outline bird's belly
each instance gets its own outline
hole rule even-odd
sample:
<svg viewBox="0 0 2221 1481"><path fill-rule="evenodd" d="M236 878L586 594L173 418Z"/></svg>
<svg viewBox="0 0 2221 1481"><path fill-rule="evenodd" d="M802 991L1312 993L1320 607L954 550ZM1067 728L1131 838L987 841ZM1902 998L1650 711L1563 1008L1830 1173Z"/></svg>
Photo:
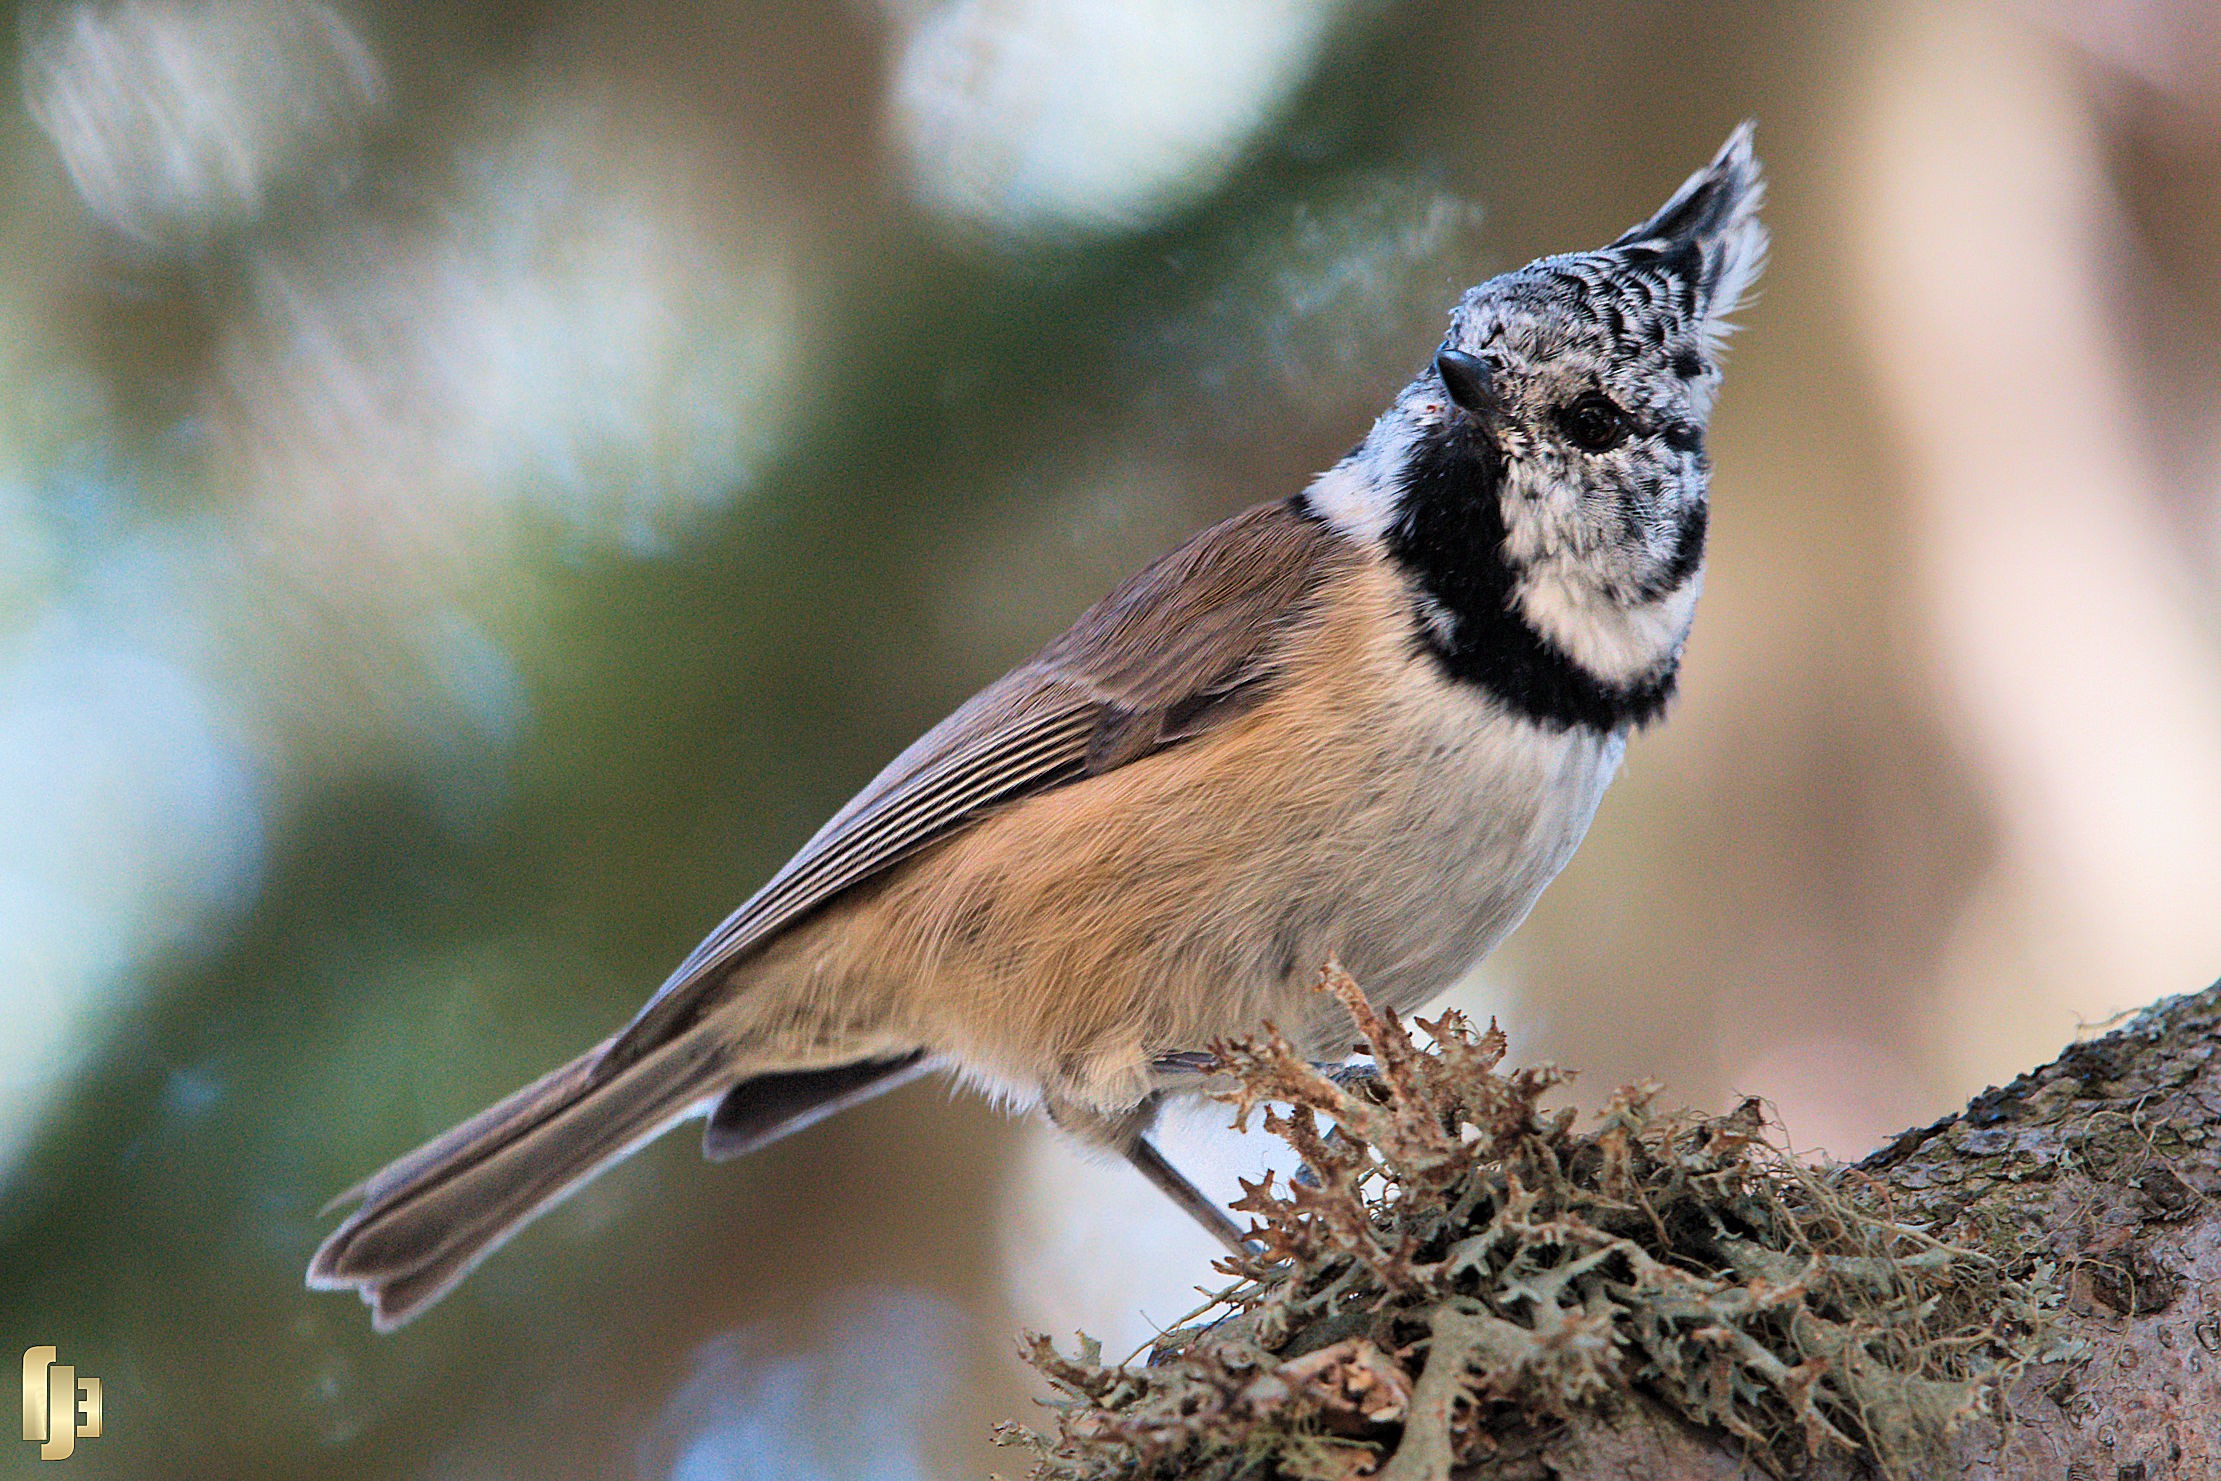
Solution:
<svg viewBox="0 0 2221 1481"><path fill-rule="evenodd" d="M1375 677L1363 704L1264 712L1207 738L1027 802L938 849L879 905L900 930L875 938L868 970L906 979L905 1011L921 1014L918 1037L987 1085L1043 1088L1064 1101L1114 1108L1146 1093L1151 1058L1276 1026L1321 1055L1348 1046L1347 1017L1314 989L1326 960L1338 958L1376 1001L1403 1011L1430 1000L1517 925L1580 840L1621 754L1621 737L1536 727L1415 660Z"/></svg>
<svg viewBox="0 0 2221 1481"><path fill-rule="evenodd" d="M1582 839L1620 757L1624 739L1578 729L1553 731L1507 715L1468 691L1426 694L1402 713L1402 725L1386 734L1374 800L1342 822L1343 836L1321 839L1330 867L1306 878L1287 906L1300 945L1279 994L1281 1022L1306 1021L1331 1040L1345 1029L1339 1010L1310 992L1326 955L1338 957L1375 1003L1403 1012L1425 1005L1498 945L1518 925Z"/></svg>

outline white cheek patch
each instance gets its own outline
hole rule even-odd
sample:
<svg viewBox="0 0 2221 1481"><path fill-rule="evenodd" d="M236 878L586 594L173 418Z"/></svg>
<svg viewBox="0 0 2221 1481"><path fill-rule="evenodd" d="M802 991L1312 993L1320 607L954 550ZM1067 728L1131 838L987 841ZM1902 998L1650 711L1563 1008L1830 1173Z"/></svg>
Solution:
<svg viewBox="0 0 2221 1481"><path fill-rule="evenodd" d="M1559 650L1597 678L1616 685L1648 677L1679 653L1690 631L1702 583L1701 569L1661 598L1636 606L1625 606L1599 590L1585 575L1554 564L1527 571L1514 588L1515 599L1529 624Z"/></svg>
<svg viewBox="0 0 2221 1481"><path fill-rule="evenodd" d="M1508 457L1503 495L1506 536L1504 549L1507 560L1516 567L1528 567L1544 559L1546 553L1565 551L1585 543L1576 505L1578 496L1553 458L1547 467L1541 454Z"/></svg>
<svg viewBox="0 0 2221 1481"><path fill-rule="evenodd" d="M1517 574L1511 595L1529 626L1595 678L1618 686L1648 679L1677 657L1691 628L1701 584L1701 567L1678 586L1650 601L1630 606L1622 595L1641 574L1643 551L1615 549L1599 523L1599 511L1584 506L1584 487L1559 460L1538 454L1511 461L1505 482L1506 558Z"/></svg>

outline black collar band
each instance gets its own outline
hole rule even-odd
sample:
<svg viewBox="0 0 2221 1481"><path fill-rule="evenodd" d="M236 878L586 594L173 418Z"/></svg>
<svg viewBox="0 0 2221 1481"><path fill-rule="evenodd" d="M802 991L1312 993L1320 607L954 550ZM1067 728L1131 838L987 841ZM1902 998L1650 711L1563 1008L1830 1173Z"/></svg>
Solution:
<svg viewBox="0 0 2221 1481"><path fill-rule="evenodd" d="M1453 679L1477 685L1517 713L1546 726L1610 732L1645 723L1659 715L1674 692L1678 663L1670 658L1653 675L1625 684L1601 680L1537 631L1519 611L1514 594L1515 574L1503 551L1507 533L1502 507L1503 457L1491 437L1458 418L1453 423L1421 433L1411 446L1399 517L1386 534L1387 551L1408 570L1445 621L1429 621L1430 612L1414 613L1414 636Z"/></svg>

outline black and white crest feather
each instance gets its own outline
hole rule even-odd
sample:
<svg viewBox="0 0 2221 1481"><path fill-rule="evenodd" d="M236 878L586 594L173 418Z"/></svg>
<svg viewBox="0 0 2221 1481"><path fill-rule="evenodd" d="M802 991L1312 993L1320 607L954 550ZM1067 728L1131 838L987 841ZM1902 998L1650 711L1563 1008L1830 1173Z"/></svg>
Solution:
<svg viewBox="0 0 2221 1481"><path fill-rule="evenodd" d="M1306 492L1309 507L1348 534L1384 549L1406 569L1414 588L1414 637L1451 674L1544 726L1616 730L1653 719L1670 698L1702 576L1709 466L1703 439L1719 386L1721 342L1763 266L1768 238L1757 216L1765 191L1747 123L1651 217L1600 250L1547 257L1470 290L1454 312L1439 360L1411 384L1358 448Z"/></svg>

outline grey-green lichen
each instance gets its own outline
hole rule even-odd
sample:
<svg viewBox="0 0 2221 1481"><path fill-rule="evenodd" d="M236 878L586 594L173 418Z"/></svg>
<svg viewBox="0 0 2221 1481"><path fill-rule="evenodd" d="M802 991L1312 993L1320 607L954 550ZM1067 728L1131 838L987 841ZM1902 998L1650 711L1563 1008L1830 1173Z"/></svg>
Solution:
<svg viewBox="0 0 2221 1481"><path fill-rule="evenodd" d="M1034 1336L1026 1354L1056 1389L1054 1426L1006 1433L1037 1454L1036 1481L1124 1478L1433 1478L1482 1473L1498 1450L1588 1410L1639 1400L1737 1438L1759 1467L1786 1476L1825 1450L1857 1457L1886 1477L1918 1475L1921 1459L2036 1351L2056 1294L2034 1262L1942 1242L1896 1216L1878 1185L1854 1169L1812 1167L1779 1150L1755 1101L1719 1119L1660 1112L1651 1084L1620 1091L1593 1129L1576 1134L1574 1112L1544 1113L1541 1100L1563 1078L1553 1070L1501 1071L1505 1039L1452 1013L1420 1025L1433 1042L1424 1049L1332 966L1322 984L1345 1002L1376 1063L1377 1077L1351 1086L1322 1075L1279 1036L1216 1047L1242 1120L1263 1104L1265 1125L1302 1155L1310 1176L1285 1187L1269 1177L1234 1206L1255 1218L1255 1253L1221 1267L1237 1279L1211 1320L1164 1335L1144 1366L1107 1365L1086 1338L1072 1357Z"/></svg>

